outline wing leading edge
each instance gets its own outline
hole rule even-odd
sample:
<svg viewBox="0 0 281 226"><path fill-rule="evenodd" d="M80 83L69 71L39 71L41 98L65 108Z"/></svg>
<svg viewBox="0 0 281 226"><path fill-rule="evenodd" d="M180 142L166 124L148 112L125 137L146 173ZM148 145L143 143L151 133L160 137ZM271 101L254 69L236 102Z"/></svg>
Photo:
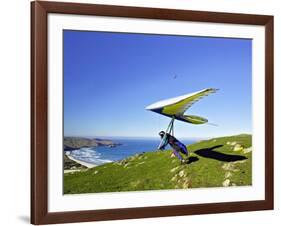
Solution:
<svg viewBox="0 0 281 226"><path fill-rule="evenodd" d="M219 89L210 88L206 88L208 89L200 90L200 91L169 99L160 101L150 105L146 107L146 109L169 117L175 117L175 119L186 122L194 124L201 124L206 123L209 121L208 120L204 118L199 116L189 115L184 115L184 112L191 107L194 103L198 101L204 97L216 92Z"/></svg>

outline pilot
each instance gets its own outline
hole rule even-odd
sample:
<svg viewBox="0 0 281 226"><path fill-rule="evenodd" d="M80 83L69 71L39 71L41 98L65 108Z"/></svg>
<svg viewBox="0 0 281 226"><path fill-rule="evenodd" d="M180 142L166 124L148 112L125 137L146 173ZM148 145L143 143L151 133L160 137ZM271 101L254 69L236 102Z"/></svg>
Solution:
<svg viewBox="0 0 281 226"><path fill-rule="evenodd" d="M184 160L180 153L184 154L187 158L188 156L188 151L185 145L178 140L173 136L168 133L166 133L163 131L159 132L159 134L162 140L164 139L164 140L163 144L158 148L163 151L168 144L172 147L173 151L173 152L181 162L182 163L186 163L186 162L185 158Z"/></svg>

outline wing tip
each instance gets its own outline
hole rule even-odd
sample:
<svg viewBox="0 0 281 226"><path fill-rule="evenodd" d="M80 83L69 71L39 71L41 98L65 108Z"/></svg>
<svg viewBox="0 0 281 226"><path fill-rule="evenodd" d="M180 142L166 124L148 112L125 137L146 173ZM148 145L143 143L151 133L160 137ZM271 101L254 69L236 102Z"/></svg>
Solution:
<svg viewBox="0 0 281 226"><path fill-rule="evenodd" d="M208 91L215 92L220 90L217 88L207 88L206 91Z"/></svg>

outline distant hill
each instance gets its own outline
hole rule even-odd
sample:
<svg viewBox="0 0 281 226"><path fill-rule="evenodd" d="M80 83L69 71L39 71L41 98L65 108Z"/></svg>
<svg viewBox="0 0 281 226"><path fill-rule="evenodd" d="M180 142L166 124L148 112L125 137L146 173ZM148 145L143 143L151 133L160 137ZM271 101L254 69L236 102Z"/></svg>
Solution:
<svg viewBox="0 0 281 226"><path fill-rule="evenodd" d="M80 148L87 147L107 146L111 146L113 147L119 145L121 145L120 144L111 140L102 139L94 138L73 137L72 137L64 137L64 150L66 151Z"/></svg>
<svg viewBox="0 0 281 226"><path fill-rule="evenodd" d="M186 189L202 187L217 187L240 186L251 185L252 181L252 135L243 134L235 136L223 137L200 141L187 146L190 153L187 164L181 164L176 157L172 157L172 151L161 151L149 152L135 155L121 161L105 164L89 169L83 169L78 172L64 173L64 194L86 193L101 192L132 191L168 189Z"/></svg>

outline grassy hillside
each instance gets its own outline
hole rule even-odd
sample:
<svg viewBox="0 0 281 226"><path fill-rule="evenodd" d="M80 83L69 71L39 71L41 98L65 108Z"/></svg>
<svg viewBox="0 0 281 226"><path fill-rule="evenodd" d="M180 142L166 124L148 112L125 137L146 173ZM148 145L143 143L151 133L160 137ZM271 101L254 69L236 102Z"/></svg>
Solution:
<svg viewBox="0 0 281 226"><path fill-rule="evenodd" d="M252 162L251 135L242 134L236 136L216 138L209 140L198 142L187 146L190 153L187 164L181 164L177 158L171 156L172 151L158 151L139 154L118 162L105 164L91 169L83 170L79 172L69 173L64 174L64 194L70 194L83 193L104 192L129 191L167 189L181 189L205 187L237 186L250 185L252 180L251 176Z"/></svg>
<svg viewBox="0 0 281 226"><path fill-rule="evenodd" d="M73 170L82 169L86 169L86 167L70 159L69 158L64 152L63 160L64 164L64 170Z"/></svg>

